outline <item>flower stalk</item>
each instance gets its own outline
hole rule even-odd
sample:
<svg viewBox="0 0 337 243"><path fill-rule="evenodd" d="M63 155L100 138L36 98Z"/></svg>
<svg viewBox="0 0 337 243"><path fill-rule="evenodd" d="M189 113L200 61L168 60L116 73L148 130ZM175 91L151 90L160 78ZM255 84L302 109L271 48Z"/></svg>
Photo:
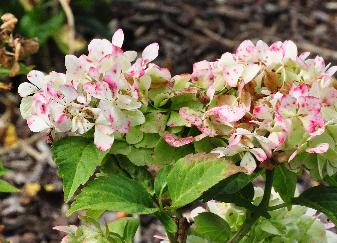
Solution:
<svg viewBox="0 0 337 243"><path fill-rule="evenodd" d="M269 201L270 201L274 171L272 170L266 170L266 179L263 198L262 199L258 207L258 208L257 212L253 212L247 211L246 215L246 219L239 229L228 242L229 243L237 243L249 232L251 228L257 220L261 217L262 213L260 212L265 212L268 208Z"/></svg>

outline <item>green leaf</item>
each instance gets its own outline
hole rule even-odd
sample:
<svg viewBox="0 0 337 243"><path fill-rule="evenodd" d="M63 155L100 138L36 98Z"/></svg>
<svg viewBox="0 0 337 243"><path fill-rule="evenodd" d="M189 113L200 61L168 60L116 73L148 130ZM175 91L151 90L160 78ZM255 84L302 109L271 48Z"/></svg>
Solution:
<svg viewBox="0 0 337 243"><path fill-rule="evenodd" d="M160 136L157 134L148 133L144 133L143 136L143 140L140 142L134 145L137 148L154 148L156 146L160 139Z"/></svg>
<svg viewBox="0 0 337 243"><path fill-rule="evenodd" d="M215 196L219 194L232 194L238 192L256 178L260 173L254 173L250 175L248 175L244 173L237 173L227 178L214 186L205 193L205 195Z"/></svg>
<svg viewBox="0 0 337 243"><path fill-rule="evenodd" d="M304 143L307 137L302 134L306 134L302 122L297 118L293 118L292 121L292 126L291 133L288 135L287 140L285 145L286 147L291 149L296 147L298 145Z"/></svg>
<svg viewBox="0 0 337 243"><path fill-rule="evenodd" d="M151 174L147 169L147 167L143 166L138 166L133 163L129 161L125 157L121 156L117 156L117 158L119 162L119 167L131 177L131 178L136 180L144 186L150 194L153 194L154 190L153 189L153 178Z"/></svg>
<svg viewBox="0 0 337 243"><path fill-rule="evenodd" d="M166 124L167 116L159 112L154 112L147 114L145 117L145 122L141 127L141 131L143 131L145 133L156 133L161 134L164 132Z"/></svg>
<svg viewBox="0 0 337 243"><path fill-rule="evenodd" d="M194 233L213 242L225 242L229 239L232 234L230 228L230 227L226 221L219 216L215 214L208 212L204 212L195 217L195 225L196 227Z"/></svg>
<svg viewBox="0 0 337 243"><path fill-rule="evenodd" d="M147 169L145 166L138 166L132 163L129 159L124 156L118 155L114 155L116 156L108 156L105 160L103 165L101 171L107 175L120 175L128 177L132 179L136 180L144 186L150 194L154 194L153 185L153 179L151 174Z"/></svg>
<svg viewBox="0 0 337 243"><path fill-rule="evenodd" d="M165 231L171 233L171 234L175 234L177 231L177 226L175 222L167 213L163 212L157 212L156 215L165 228Z"/></svg>
<svg viewBox="0 0 337 243"><path fill-rule="evenodd" d="M155 178L154 185L154 190L157 196L160 197L162 193L162 192L167 185L167 177L170 172L172 168L172 166L171 165L167 165L162 168L161 169L158 173Z"/></svg>
<svg viewBox="0 0 337 243"><path fill-rule="evenodd" d="M270 234L275 235L281 235L282 233L272 222L268 221L264 221L259 225L261 229L262 230Z"/></svg>
<svg viewBox="0 0 337 243"><path fill-rule="evenodd" d="M170 114L170 116L167 122L167 126L172 127L187 126L188 124L188 122L186 120L182 119L178 112L172 111Z"/></svg>
<svg viewBox="0 0 337 243"><path fill-rule="evenodd" d="M26 74L30 71L33 70L34 66L28 66L22 63L19 63L19 67L20 67L19 71L17 72L15 76ZM9 68L5 68L0 65L0 78L5 78L9 76L11 72L11 69Z"/></svg>
<svg viewBox="0 0 337 243"><path fill-rule="evenodd" d="M171 146L168 144L162 139L160 139L160 140L154 149L154 153L153 157L154 161L152 161L156 164L163 164L161 165L168 164L174 162L183 157L194 152L193 144L189 144L181 147L176 148Z"/></svg>
<svg viewBox="0 0 337 243"><path fill-rule="evenodd" d="M210 197L209 199L213 199L219 201L229 203L233 203L237 205L238 206L246 208L252 211L256 210L256 206L252 204L251 200L252 201L254 197L254 188L252 183L249 183L239 191L231 194L222 193L218 193L215 195Z"/></svg>
<svg viewBox="0 0 337 243"><path fill-rule="evenodd" d="M214 149L218 147L224 147L225 145L224 141L222 139L216 138L205 138L199 141L195 142L194 143L194 147L196 152L204 152L208 153L212 151Z"/></svg>
<svg viewBox="0 0 337 243"><path fill-rule="evenodd" d="M256 206L254 206L251 202L254 196L254 188L252 182L260 173L258 172L250 175L247 175L243 173L239 173L235 174L220 182L205 192L202 197L204 201L215 200L230 203L234 203L238 206L244 207L252 210L256 210Z"/></svg>
<svg viewBox="0 0 337 243"><path fill-rule="evenodd" d="M333 137L334 141L337 141L337 125L335 124L330 125L326 126L327 132Z"/></svg>
<svg viewBox="0 0 337 243"><path fill-rule="evenodd" d="M8 77L11 71L11 69L3 67L0 65L0 78L4 78Z"/></svg>
<svg viewBox="0 0 337 243"><path fill-rule="evenodd" d="M32 70L33 70L35 66L28 66L22 63L19 63L20 69L18 73L17 72L16 76L18 75L22 75L26 74Z"/></svg>
<svg viewBox="0 0 337 243"><path fill-rule="evenodd" d="M191 154L177 161L168 176L167 181L169 193L172 200L172 207L179 208L192 202L201 196L204 192L222 180L230 176L243 170L241 167L236 166L226 159L220 158L213 154Z"/></svg>
<svg viewBox="0 0 337 243"><path fill-rule="evenodd" d="M153 157L152 156L153 151L152 149L138 148L133 147L132 146L131 151L127 156L130 161L136 165L141 166L151 163L153 161Z"/></svg>
<svg viewBox="0 0 337 243"><path fill-rule="evenodd" d="M108 224L108 227L109 231L117 234L121 236L126 242L127 243L133 243L133 240L140 223L138 219L130 217L126 217L113 221L112 223Z"/></svg>
<svg viewBox="0 0 337 243"><path fill-rule="evenodd" d="M79 187L80 185L84 185L93 174L97 166L101 164L102 161L106 154L97 149L92 140L81 137L66 137L54 143L52 147L53 158L54 158L58 167L58 172L63 180L63 184L65 201L69 201Z"/></svg>
<svg viewBox="0 0 337 243"><path fill-rule="evenodd" d="M0 161L0 176L4 175L6 171L7 171L3 165L3 161L1 159Z"/></svg>
<svg viewBox="0 0 337 243"><path fill-rule="evenodd" d="M206 239L199 237L195 235L189 235L188 234L186 243L209 243L211 242Z"/></svg>
<svg viewBox="0 0 337 243"><path fill-rule="evenodd" d="M127 115L131 122L131 125L132 127L140 125L144 123L145 121L145 117L143 113L139 110L124 110L123 112Z"/></svg>
<svg viewBox="0 0 337 243"><path fill-rule="evenodd" d="M23 34L28 37L36 37L38 38L41 45L45 43L49 37L50 37L63 25L65 18L63 12L60 12L56 15L52 16L48 16L48 19L41 19L44 10L42 9L37 9L29 12L20 19L20 29Z"/></svg>
<svg viewBox="0 0 337 243"><path fill-rule="evenodd" d="M19 192L20 190L15 187L7 182L3 180L0 179L0 192L9 193L15 192Z"/></svg>
<svg viewBox="0 0 337 243"><path fill-rule="evenodd" d="M123 141L116 141L116 143L115 141L110 149L109 153L114 154L128 155L131 151L131 146L127 143Z"/></svg>
<svg viewBox="0 0 337 243"><path fill-rule="evenodd" d="M197 99L195 94L184 94L182 95L176 96L171 99L171 105L170 109L180 111L178 110L182 107L188 107L195 110L200 110L203 108L203 104Z"/></svg>
<svg viewBox="0 0 337 243"><path fill-rule="evenodd" d="M297 175L293 172L289 171L284 165L280 165L275 168L273 184L274 189L277 191L284 202L289 202L294 195L296 187L297 179Z"/></svg>
<svg viewBox="0 0 337 243"><path fill-rule="evenodd" d="M294 198L291 203L297 204L315 209L323 213L335 224L337 224L337 187L329 187L321 185L314 187L310 188L302 193L299 197Z"/></svg>
<svg viewBox="0 0 337 243"><path fill-rule="evenodd" d="M330 176L326 176L324 179L325 183L326 182L331 186L337 187L337 174Z"/></svg>
<svg viewBox="0 0 337 243"><path fill-rule="evenodd" d="M98 220L101 215L106 211L104 210L87 210L86 212L86 216L91 218L95 220Z"/></svg>
<svg viewBox="0 0 337 243"><path fill-rule="evenodd" d="M76 198L74 203L71 206L68 212L69 215L77 211L85 209L96 210L119 211L124 211L129 213L148 214L156 212L158 209L153 207L151 196L139 182L125 176L117 175L112 175L110 176L101 176L96 179L87 185Z"/></svg>
<svg viewBox="0 0 337 243"><path fill-rule="evenodd" d="M143 133L140 129L139 127L132 127L132 129L131 127L126 135L126 142L129 144L136 144L140 142L141 140L142 142L143 137Z"/></svg>

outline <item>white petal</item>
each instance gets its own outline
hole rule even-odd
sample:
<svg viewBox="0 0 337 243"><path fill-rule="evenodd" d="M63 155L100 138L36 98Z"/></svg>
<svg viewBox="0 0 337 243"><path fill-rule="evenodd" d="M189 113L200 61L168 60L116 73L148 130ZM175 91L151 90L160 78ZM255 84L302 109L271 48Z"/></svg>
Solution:
<svg viewBox="0 0 337 243"><path fill-rule="evenodd" d="M133 62L136 58L137 56L137 52L135 51L126 51L122 54L127 58L129 62Z"/></svg>
<svg viewBox="0 0 337 243"><path fill-rule="evenodd" d="M78 116L75 116L72 120L72 132L76 132L76 131L80 134L82 134L90 130L94 125L94 124L90 122L86 119L82 117Z"/></svg>
<svg viewBox="0 0 337 243"><path fill-rule="evenodd" d="M75 100L76 98L77 100L78 94L76 90L73 86L69 85L64 85L60 87L60 89L62 93L64 96L63 100L67 103L71 103L70 102Z"/></svg>
<svg viewBox="0 0 337 243"><path fill-rule="evenodd" d="M328 76L332 76L336 73L337 69L337 66L333 66L329 68L326 72L326 73Z"/></svg>
<svg viewBox="0 0 337 243"><path fill-rule="evenodd" d="M21 83L18 88L18 92L21 97L26 97L34 93L39 90L36 86L30 83L26 82L22 83Z"/></svg>
<svg viewBox="0 0 337 243"><path fill-rule="evenodd" d="M256 162L253 156L248 152L243 156L243 157L240 163L240 166L246 169L248 173L248 174L252 174L256 168L257 167Z"/></svg>
<svg viewBox="0 0 337 243"><path fill-rule="evenodd" d="M105 39L94 39L89 43L88 48L89 54L88 56L91 60L96 61L100 60L101 59L105 56L112 53L112 46L111 42Z"/></svg>
<svg viewBox="0 0 337 243"><path fill-rule="evenodd" d="M121 48L123 44L124 40L124 34L122 29L118 29L113 35L112 39L112 43L113 45L118 47Z"/></svg>
<svg viewBox="0 0 337 243"><path fill-rule="evenodd" d="M225 105L221 106L212 108L206 112L206 116L214 116L218 118L219 120L218 122L224 123L225 122L229 122L229 123L238 121L246 114L247 110L247 109L244 105L234 106Z"/></svg>
<svg viewBox="0 0 337 243"><path fill-rule="evenodd" d="M102 151L106 151L111 148L112 145L114 141L114 136L112 135L107 135L102 132L101 129L99 129L96 125L94 136L94 143L98 149L99 149Z"/></svg>
<svg viewBox="0 0 337 243"><path fill-rule="evenodd" d="M221 66L230 65L235 64L235 60L234 59L233 54L232 54L228 52L227 52L223 54L222 54L221 58L218 60L218 64Z"/></svg>
<svg viewBox="0 0 337 243"><path fill-rule="evenodd" d="M45 130L49 128L49 126L46 121L44 121L41 117L34 115L27 119L27 122L28 126L32 132L40 132Z"/></svg>
<svg viewBox="0 0 337 243"><path fill-rule="evenodd" d="M223 72L224 74L224 79L228 84L231 87L236 87L237 85L238 80L242 74L244 70L244 69L243 65L239 64L238 64L230 66L226 67L225 67Z"/></svg>
<svg viewBox="0 0 337 243"><path fill-rule="evenodd" d="M283 43L284 53L284 58L287 59L296 60L298 52L297 49L297 47L293 41L290 41L288 40Z"/></svg>
<svg viewBox="0 0 337 243"><path fill-rule="evenodd" d="M66 70L70 72L78 72L80 69L80 62L79 58L75 57L77 56L71 55L66 55L65 58L65 62Z"/></svg>
<svg viewBox="0 0 337 243"><path fill-rule="evenodd" d="M105 82L88 82L83 85L84 92L85 91L92 96L98 99L102 99L111 100L112 98L112 93L110 89L108 84Z"/></svg>
<svg viewBox="0 0 337 243"><path fill-rule="evenodd" d="M31 96L29 97L23 97L20 104L20 112L23 119L26 119L31 116L31 115L33 108L33 99L35 99Z"/></svg>
<svg viewBox="0 0 337 243"><path fill-rule="evenodd" d="M102 111L105 116L109 121L114 130L114 131L122 133L127 133L129 129L131 126L131 122L127 115L127 111L122 111L117 107L112 104L111 103L104 100L100 100L99 107Z"/></svg>
<svg viewBox="0 0 337 243"><path fill-rule="evenodd" d="M225 157L232 156L240 152L247 150L247 148L240 144L237 144L239 145L224 147L220 147L213 150L210 152L213 153L218 154L218 157Z"/></svg>
<svg viewBox="0 0 337 243"><path fill-rule="evenodd" d="M249 82L256 76L260 69L260 66L257 64L249 64L246 68L245 66L244 72L243 70L242 76L244 83L247 84Z"/></svg>
<svg viewBox="0 0 337 243"><path fill-rule="evenodd" d="M42 89L45 83L45 74L40 71L35 70L31 70L27 75L27 79L33 84L40 89Z"/></svg>
<svg viewBox="0 0 337 243"><path fill-rule="evenodd" d="M157 43L153 43L149 45L143 50L142 54L142 58L147 61L145 62L150 62L155 59L158 55L159 48L159 44Z"/></svg>
<svg viewBox="0 0 337 243"><path fill-rule="evenodd" d="M310 54L310 52L305 52L301 53L298 57L300 60L305 61L306 58L307 60L307 58Z"/></svg>

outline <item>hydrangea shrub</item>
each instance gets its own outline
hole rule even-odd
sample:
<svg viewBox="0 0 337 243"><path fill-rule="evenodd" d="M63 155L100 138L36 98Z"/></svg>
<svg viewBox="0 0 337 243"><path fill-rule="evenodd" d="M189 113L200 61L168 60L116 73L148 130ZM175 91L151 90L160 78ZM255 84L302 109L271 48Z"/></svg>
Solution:
<svg viewBox="0 0 337 243"><path fill-rule="evenodd" d="M124 39L123 31L119 29L114 34L111 41L104 39L93 39L88 46L88 54L77 57L69 54L65 58L66 73L31 71L27 76L29 82L22 83L17 91L22 97L20 110L32 132L46 132L53 143L52 152L64 184L65 201L75 198L68 212L86 211L91 223L96 222L90 214L99 215L105 211L123 211L133 214L153 214L163 223L169 242L186 242L188 233L217 242L238 242L242 239L249 239L263 221L269 225L276 212L286 212L294 204L312 208L324 213L333 223L337 223L337 113L335 105L337 101L337 83L333 75L337 70L337 66L326 65L322 57L309 58L309 53L298 54L297 46L291 41L275 42L269 46L261 40L255 44L250 41L241 42L235 53L224 53L216 62L203 61L195 63L191 74L171 75L170 71L153 63L158 54L159 46L156 42L148 45L139 56L135 51L124 51L122 47ZM74 226L57 228L68 233L68 242L82 241L86 236L99 242L130 242L139 223L125 219L116 229L108 224L103 230L100 225L92 232L85 226L78 228ZM215 220L211 212L193 222L187 220L183 213L187 207L198 201L206 202L212 200L232 204L240 208L240 219L235 226L224 217L216 218L217 225L222 233L215 241L214 236L218 230L211 227ZM309 189L295 196L297 177L307 171L313 179L321 181L321 185ZM254 190L252 182L258 175L265 178L264 194L258 203L254 202ZM272 205L271 196L272 187L281 197L279 205ZM121 224L126 229L121 234ZM302 211L294 207L293 212Z"/></svg>

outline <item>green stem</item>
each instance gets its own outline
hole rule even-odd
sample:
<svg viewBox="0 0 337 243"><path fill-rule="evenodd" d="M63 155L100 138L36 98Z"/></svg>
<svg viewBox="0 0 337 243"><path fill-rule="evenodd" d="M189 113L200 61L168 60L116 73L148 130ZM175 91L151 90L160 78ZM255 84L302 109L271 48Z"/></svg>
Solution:
<svg viewBox="0 0 337 243"><path fill-rule="evenodd" d="M267 209L270 199L271 195L272 185L273 180L274 172L273 170L266 170L266 180L265 184L264 193L262 200L258 207L262 209Z"/></svg>
<svg viewBox="0 0 337 243"><path fill-rule="evenodd" d="M256 212L252 212L248 211L246 215L246 219L239 229L228 242L229 243L238 243L249 231L254 224L259 218L263 213L260 213L266 210L267 210L271 195L272 185L273 180L274 172L273 170L266 170L266 179L263 198L262 198L261 202L258 207L259 210Z"/></svg>
<svg viewBox="0 0 337 243"><path fill-rule="evenodd" d="M257 220L260 216L257 214L252 214L249 212L247 212L245 221L244 222L239 229L232 237L227 243L238 243L249 231L253 225Z"/></svg>
<svg viewBox="0 0 337 243"><path fill-rule="evenodd" d="M167 232L166 232L170 243L177 243L176 239L175 234L174 234Z"/></svg>
<svg viewBox="0 0 337 243"><path fill-rule="evenodd" d="M281 203L283 204L279 204L274 206L268 207L267 211L268 209L268 211L272 211L282 208L287 207L291 204L287 203Z"/></svg>

